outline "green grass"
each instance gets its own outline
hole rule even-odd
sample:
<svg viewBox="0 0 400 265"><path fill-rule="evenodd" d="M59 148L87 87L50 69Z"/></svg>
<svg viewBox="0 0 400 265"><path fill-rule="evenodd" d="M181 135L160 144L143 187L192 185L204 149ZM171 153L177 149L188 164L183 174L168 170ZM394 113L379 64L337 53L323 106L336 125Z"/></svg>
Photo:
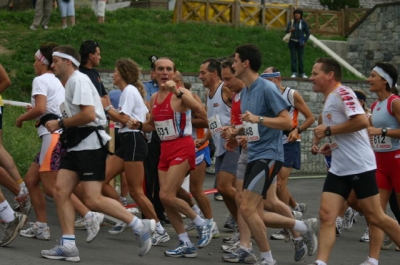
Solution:
<svg viewBox="0 0 400 265"><path fill-rule="evenodd" d="M172 58L181 72L198 72L201 61L209 57L218 57L227 56L233 53L236 46L246 43L254 43L263 51L263 69L272 65L278 67L285 76L290 76L290 58L288 48L282 40L284 31L268 30L258 27L245 27L235 28L224 26L194 23L173 24L172 20L173 12L171 11L128 8L106 13L106 23L102 25L98 24L93 12L88 8L78 8L76 15L77 24L74 28L61 29L61 19L58 10L54 10L51 16L50 29L46 31L42 30L32 31L28 29L32 22L34 14L34 10L22 11L16 11L0 10L0 62L10 75L13 85L3 94L3 98L21 101L29 101L32 81L34 77L33 64L33 55L40 45L45 42L52 41L62 45L70 44L79 50L80 43L88 39L93 39L100 43L102 59L101 68L113 69L116 60L122 57L129 57L136 61L145 70L149 70L150 63L148 59L149 55L166 56ZM38 150L39 142L32 124L26 124L22 130L15 127L13 122L24 109L6 107L4 122L4 144L16 161L21 172L25 173L33 157ZM305 70L309 73L316 58L327 55L311 45L307 45L305 53ZM358 79L348 72L344 72L344 79Z"/></svg>

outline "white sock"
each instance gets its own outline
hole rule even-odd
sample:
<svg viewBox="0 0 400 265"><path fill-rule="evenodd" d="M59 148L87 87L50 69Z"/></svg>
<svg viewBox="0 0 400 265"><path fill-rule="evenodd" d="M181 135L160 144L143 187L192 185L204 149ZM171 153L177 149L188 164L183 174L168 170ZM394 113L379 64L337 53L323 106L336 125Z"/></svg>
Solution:
<svg viewBox="0 0 400 265"><path fill-rule="evenodd" d="M19 197L25 195L27 190L25 183L26 182L21 182L23 183L19 184L20 188L20 191L17 197Z"/></svg>
<svg viewBox="0 0 400 265"><path fill-rule="evenodd" d="M179 240L183 242L185 244L190 247L193 246L193 245L190 240L188 236L188 234L186 231L185 233L179 234L178 235Z"/></svg>
<svg viewBox="0 0 400 265"><path fill-rule="evenodd" d="M317 260L315 263L318 265L326 265L328 264L320 260Z"/></svg>
<svg viewBox="0 0 400 265"><path fill-rule="evenodd" d="M204 219L199 216L201 215L197 215L195 219L193 219L193 221L197 227L198 226L203 227L206 223Z"/></svg>
<svg viewBox="0 0 400 265"><path fill-rule="evenodd" d="M379 261L378 260L373 258L370 258L369 257L368 262L373 265L378 265Z"/></svg>
<svg viewBox="0 0 400 265"><path fill-rule="evenodd" d="M15 219L15 213L14 211L9 204L7 200L5 200L1 203L0 204L0 218L6 222L8 223L14 221Z"/></svg>
<svg viewBox="0 0 400 265"><path fill-rule="evenodd" d="M88 211L86 215L84 217L85 220L89 220L93 219L94 215L93 212L89 211Z"/></svg>
<svg viewBox="0 0 400 265"><path fill-rule="evenodd" d="M128 226L132 228L132 229L136 234L143 230L144 226L142 220L136 217L135 216L131 222Z"/></svg>
<svg viewBox="0 0 400 265"><path fill-rule="evenodd" d="M305 221L301 221L295 220L295 224L293 228L293 230L300 232L305 232L307 231L307 227L305 223L303 222Z"/></svg>
<svg viewBox="0 0 400 265"><path fill-rule="evenodd" d="M160 234L164 234L164 232L165 230L160 222L157 222L156 225L156 231Z"/></svg>
<svg viewBox="0 0 400 265"><path fill-rule="evenodd" d="M47 227L47 223L37 222L36 223L39 229L42 229Z"/></svg>
<svg viewBox="0 0 400 265"><path fill-rule="evenodd" d="M70 248L70 249L76 246L75 239L75 235L71 235L65 234L66 235L62 235L62 237L61 244L68 248Z"/></svg>
<svg viewBox="0 0 400 265"><path fill-rule="evenodd" d="M266 252L261 252L260 255L261 253L261 258L266 260L267 262L272 264L273 262L272 252L270 251Z"/></svg>
<svg viewBox="0 0 400 265"><path fill-rule="evenodd" d="M200 215L201 213L201 211L199 207L195 204L192 208L196 213L196 214Z"/></svg>

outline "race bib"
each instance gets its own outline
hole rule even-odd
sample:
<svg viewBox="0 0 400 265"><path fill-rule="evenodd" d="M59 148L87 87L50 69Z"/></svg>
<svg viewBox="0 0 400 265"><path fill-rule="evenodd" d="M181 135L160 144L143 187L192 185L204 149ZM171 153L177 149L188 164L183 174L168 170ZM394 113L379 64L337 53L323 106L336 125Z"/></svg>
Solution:
<svg viewBox="0 0 400 265"><path fill-rule="evenodd" d="M376 150L384 150L391 149L392 147L391 137L384 136L380 135L377 135L373 136L373 149Z"/></svg>
<svg viewBox="0 0 400 265"><path fill-rule="evenodd" d="M258 141L260 138L258 127L258 124L254 123L247 122L243 121L244 132L246 137L247 137L247 142L251 142Z"/></svg>
<svg viewBox="0 0 400 265"><path fill-rule="evenodd" d="M68 106L65 102L64 102L60 104L60 109L62 117L63 118L67 118L72 117L72 114Z"/></svg>
<svg viewBox="0 0 400 265"><path fill-rule="evenodd" d="M216 114L209 118L208 119L209 128L212 135L214 135L218 133L221 133L223 129L222 126L220 119L218 114Z"/></svg>
<svg viewBox="0 0 400 265"><path fill-rule="evenodd" d="M177 138L178 136L175 130L175 129L172 118L168 120L162 121L155 121L156 132L162 141L168 140L172 140Z"/></svg>
<svg viewBox="0 0 400 265"><path fill-rule="evenodd" d="M338 144L335 136L331 135L332 136L327 137L328 142L330 146L330 149L333 150L337 148L338 146Z"/></svg>

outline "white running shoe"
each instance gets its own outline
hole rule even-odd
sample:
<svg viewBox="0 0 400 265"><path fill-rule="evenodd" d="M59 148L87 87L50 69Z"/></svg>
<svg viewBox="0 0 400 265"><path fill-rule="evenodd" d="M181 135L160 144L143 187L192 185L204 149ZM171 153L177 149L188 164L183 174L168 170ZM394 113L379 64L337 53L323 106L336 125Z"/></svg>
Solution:
<svg viewBox="0 0 400 265"><path fill-rule="evenodd" d="M148 220L149 219L146 219L142 220L144 228L138 233L134 233L138 242L139 246L138 255L142 256L146 255L151 248L152 244L152 236L155 231L156 225L156 223L154 219Z"/></svg>
<svg viewBox="0 0 400 265"><path fill-rule="evenodd" d="M336 229L336 234L338 237L341 233L341 232L343 225L343 218L342 218L338 216L336 219L335 223Z"/></svg>
<svg viewBox="0 0 400 265"><path fill-rule="evenodd" d="M302 233L303 238L305 243L306 243L308 250L308 255L310 256L314 255L318 247L318 240L316 235L318 230L318 219L316 218L310 218L310 219L303 220L307 227L307 231L304 233Z"/></svg>
<svg viewBox="0 0 400 265"><path fill-rule="evenodd" d="M36 222L35 223L31 222L29 223L30 227L28 229L20 231L20 235L26 237L31 238L35 238L43 240L49 240L50 238L50 230L48 226L47 226L43 228L39 228Z"/></svg>
<svg viewBox="0 0 400 265"><path fill-rule="evenodd" d="M212 238L212 231L215 229L216 223L211 221L211 219L206 219L206 224L202 227L197 227L198 231L199 236L200 234L200 239L198 242L198 247L201 248L202 248L208 245L210 242Z"/></svg>
<svg viewBox="0 0 400 265"><path fill-rule="evenodd" d="M86 230L86 226L85 219L81 217L77 217L79 218L75 221L74 225L75 229L82 230Z"/></svg>
<svg viewBox="0 0 400 265"><path fill-rule="evenodd" d="M168 242L170 240L170 236L168 234L166 230L163 231L165 232L161 234L157 231L155 231L152 237L152 245L158 245L162 243Z"/></svg>
<svg viewBox="0 0 400 265"><path fill-rule="evenodd" d="M369 228L368 226L365 230L364 234L362 236L359 241L362 242L369 242Z"/></svg>
<svg viewBox="0 0 400 265"><path fill-rule="evenodd" d="M27 218L28 217L24 214L17 212L14 213L15 218L13 221L6 223L8 222L0 222L0 227L2 231L2 236L0 239L0 248L9 244L15 239L26 222Z"/></svg>
<svg viewBox="0 0 400 265"><path fill-rule="evenodd" d="M220 237L220 233L216 222L214 222L214 225L212 231L212 238L218 238Z"/></svg>
<svg viewBox="0 0 400 265"><path fill-rule="evenodd" d="M127 224L123 222L118 222L120 223L116 223L109 231L108 229L108 233L114 235L119 234L125 231L127 227Z"/></svg>
<svg viewBox="0 0 400 265"><path fill-rule="evenodd" d="M297 211L293 210L292 213L295 219L300 221L303 220L303 213L301 211Z"/></svg>
<svg viewBox="0 0 400 265"><path fill-rule="evenodd" d="M196 227L196 226L193 220L189 220L185 225L185 230L188 231L194 230Z"/></svg>
<svg viewBox="0 0 400 265"><path fill-rule="evenodd" d="M344 218L343 221L343 228L347 229L352 227L352 226L354 222L355 215L355 211L350 207L348 207L345 212Z"/></svg>
<svg viewBox="0 0 400 265"><path fill-rule="evenodd" d="M93 218L85 221L86 225L87 235L86 242L89 243L93 241L96 237L97 236L99 231L100 231L100 226L104 219L104 214L96 212L93 212Z"/></svg>
<svg viewBox="0 0 400 265"><path fill-rule="evenodd" d="M42 250L41 252L41 256L42 256L49 259L60 260L64 260L74 262L78 262L80 261L79 252L76 246L74 246L71 248L67 247L63 245L56 245L55 247L49 250Z"/></svg>

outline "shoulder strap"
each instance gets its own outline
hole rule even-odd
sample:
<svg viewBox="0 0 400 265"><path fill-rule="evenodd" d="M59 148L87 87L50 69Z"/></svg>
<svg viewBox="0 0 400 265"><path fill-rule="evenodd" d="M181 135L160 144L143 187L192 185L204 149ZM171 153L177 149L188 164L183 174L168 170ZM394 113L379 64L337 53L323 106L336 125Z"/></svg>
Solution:
<svg viewBox="0 0 400 265"><path fill-rule="evenodd" d="M288 91L289 90L287 94L287 98L292 107L295 108L294 103L295 103L294 100L294 94L295 90L290 88L291 87L287 87Z"/></svg>

